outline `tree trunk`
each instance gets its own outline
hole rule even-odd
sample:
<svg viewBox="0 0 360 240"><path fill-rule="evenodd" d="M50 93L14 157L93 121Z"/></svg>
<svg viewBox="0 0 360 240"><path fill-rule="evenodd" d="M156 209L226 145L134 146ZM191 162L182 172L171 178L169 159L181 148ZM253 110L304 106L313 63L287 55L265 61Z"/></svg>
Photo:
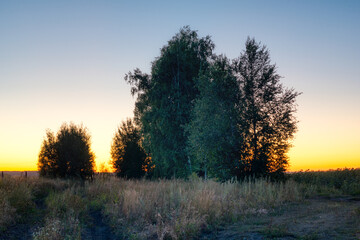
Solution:
<svg viewBox="0 0 360 240"><path fill-rule="evenodd" d="M205 180L207 180L207 159L205 154L205 163L204 176Z"/></svg>
<svg viewBox="0 0 360 240"><path fill-rule="evenodd" d="M189 156L188 157L188 165L189 163L190 174L192 174L192 169L191 160Z"/></svg>

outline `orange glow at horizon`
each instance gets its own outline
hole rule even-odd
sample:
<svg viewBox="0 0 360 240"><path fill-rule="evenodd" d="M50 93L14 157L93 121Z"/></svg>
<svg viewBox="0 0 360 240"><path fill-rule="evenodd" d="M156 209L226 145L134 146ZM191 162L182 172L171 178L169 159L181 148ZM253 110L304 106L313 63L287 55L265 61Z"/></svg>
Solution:
<svg viewBox="0 0 360 240"><path fill-rule="evenodd" d="M343 168L360 168L360 143L357 138L360 134L360 128L353 125L345 125L335 128L335 123L320 124L313 118L302 117L303 120L299 123L299 130L293 143L294 147L289 150L289 166L288 171L313 170L325 170ZM24 126L24 129L28 129L32 127L33 131L28 130L23 137L24 130L18 130L15 135L12 131L7 134L3 131L0 140L0 171L36 171L38 155L42 141L45 136L45 131L42 126L34 127L34 125ZM116 128L111 126L107 132L99 125L88 128L92 133L92 150L95 154L95 161L96 169L100 170L102 164L106 168L111 171L110 160L110 147L112 135ZM331 135L330 136L327 129L331 129ZM101 129L97 131L91 131L93 129ZM55 127L52 130L58 131ZM116 122L112 124L116 127Z"/></svg>
<svg viewBox="0 0 360 240"><path fill-rule="evenodd" d="M360 134L360 125L358 124L360 120L360 114L356 114L350 109L343 108L335 115L332 114L331 107L318 106L318 111L309 111L304 114L305 110L310 108L310 104L314 105L314 103L304 103L303 109L299 114L300 121L298 125L299 129L294 140L293 145L288 154L290 161L289 171L310 170L325 170L341 168L360 168L360 142L358 137Z"/></svg>
<svg viewBox="0 0 360 240"><path fill-rule="evenodd" d="M91 135L92 149L95 155L96 170L100 170L103 163L111 172L110 159L110 147L113 135L121 121L132 115L133 105L131 97L128 104L124 104L122 111L116 112L105 110L106 103L95 103L90 101L85 105L73 106L72 111L65 111L65 106L57 105L56 109L60 113L52 115L42 115L41 109L25 112L27 116L41 116L40 120L31 117L29 121L25 121L18 108L10 108L8 115L3 116L0 128L0 171L36 171L38 154L45 135L45 129L50 128L55 134L63 122L70 122L65 119L70 119L76 124L84 124L88 129ZM287 171L312 170L325 170L341 168L360 168L360 142L358 136L360 136L360 115L353 108L337 107L337 113L333 113L335 102L327 105L323 102L304 101L299 97L299 110L297 114L299 121L298 130L288 155L290 165ZM79 113L76 109L84 109L85 107L101 113L97 115L91 113Z"/></svg>
<svg viewBox="0 0 360 240"><path fill-rule="evenodd" d="M302 120L299 124L299 130L293 143L294 147L289 150L289 166L288 171L313 170L325 170L343 168L360 168L360 143L357 138L360 134L360 128L353 125L343 125L339 128L335 123L342 119L335 119L335 121L324 124L317 123L313 116L307 118L303 116ZM42 126L38 126L36 131L33 124L32 126L24 126L24 130L33 127L33 131L28 130L22 137L23 131L16 132L16 136L22 136L18 138L14 138L13 132L3 132L0 141L0 171L36 171L38 155L42 141L45 136L45 131ZM110 160L110 145L113 132L110 127L106 134L104 130L92 131L92 129L98 129L99 125L88 128L92 133L92 150L95 154L95 160L96 170L100 170L102 164L106 168L111 171ZM332 131L330 136L328 128ZM51 130L57 130L55 127ZM113 127L114 131L117 128Z"/></svg>
<svg viewBox="0 0 360 240"><path fill-rule="evenodd" d="M289 153L290 165L287 171L314 170L312 171L322 170L326 170L342 168L360 168L360 155L348 155L334 154L334 151L330 154L321 154L321 152L308 152L299 146L298 148L294 147ZM31 157L27 157L23 155L17 156L19 157L9 156L7 157L1 156L0 163L0 171L37 171L37 151L36 155ZM94 150L96 157L95 161L96 171L100 170L103 164L109 171L112 171L111 165L109 164L109 160L105 161L99 159L109 159L110 154L106 154L102 156L98 156Z"/></svg>
<svg viewBox="0 0 360 240"><path fill-rule="evenodd" d="M302 171L300 170L324 171L333 169L334 170L340 168L360 168L360 157L354 157L342 158L340 162L335 158L331 159L331 158L324 159L313 157L308 159L304 159L293 157L292 158L290 153L290 165L287 171ZM31 159L23 159L9 158L9 161L0 160L0 171L37 171L37 160ZM109 161L102 161L96 160L95 163L97 172L101 168L103 164L107 170L112 171L111 164L110 166Z"/></svg>

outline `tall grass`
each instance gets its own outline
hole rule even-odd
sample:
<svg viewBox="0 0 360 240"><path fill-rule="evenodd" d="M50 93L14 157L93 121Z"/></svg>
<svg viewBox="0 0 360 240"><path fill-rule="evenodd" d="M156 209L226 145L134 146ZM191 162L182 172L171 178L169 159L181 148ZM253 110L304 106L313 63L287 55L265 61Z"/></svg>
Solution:
<svg viewBox="0 0 360 240"><path fill-rule="evenodd" d="M32 195L30 186L30 182L20 179L14 179L10 177L5 177L0 180L0 231L5 230L8 226L17 222L24 222L29 216L33 214L35 209L35 205L32 199Z"/></svg>
<svg viewBox="0 0 360 240"><path fill-rule="evenodd" d="M83 193L84 190L75 182L74 183L68 182L69 183L64 182L62 183L68 186L63 191L51 190L45 199L46 211L44 226L37 229L33 234L34 240L65 239L81 239L81 235L82 229L80 223L80 217L82 217L86 214L87 206L87 200Z"/></svg>
<svg viewBox="0 0 360 240"><path fill-rule="evenodd" d="M118 239L191 239L199 237L202 232L215 229L224 224L232 223L250 215L257 215L266 214L275 208L289 202L301 201L307 196L329 193L344 194L359 194L360 169L346 169L341 171L321 172L303 172L291 174L286 182L272 182L265 179L251 179L241 182L229 182L221 183L210 180L206 181L198 178L193 178L189 181L179 180L159 180L155 181L141 180L125 180L112 177L104 178L98 178L90 182L79 182L67 180L56 180L33 178L0 178L0 234L12 225L24 221L37 226L33 232L34 239L42 240L49 239L84 239L89 228L93 226L91 222L92 216L100 216L103 223L109 225ZM36 220L28 222L32 215L38 216Z"/></svg>
<svg viewBox="0 0 360 240"><path fill-rule="evenodd" d="M352 169L344 168L346 169L341 169L325 171L311 171L299 172L293 173L289 175L291 179L298 183L305 185L307 189L311 189L314 193L322 195L360 195L360 168L356 169Z"/></svg>
<svg viewBox="0 0 360 240"><path fill-rule="evenodd" d="M108 181L98 181L88 185L88 196L92 196L92 201L104 203L103 211L119 236L131 236L139 238L145 238L145 236L155 236L159 239L170 237L174 239L188 239L199 235L202 230L210 229L224 223L233 222L248 214L261 214L285 202L302 200L302 196L297 185L293 182L284 183L272 183L265 180L258 180L239 183L222 183L199 180L194 181L172 180L148 181L128 181L120 179L112 179Z"/></svg>
<svg viewBox="0 0 360 240"><path fill-rule="evenodd" d="M56 180L37 178L33 177L29 178L15 177L5 176L4 178L0 178L0 233L6 231L6 229L18 223L33 225L42 224L44 222L52 224L49 217L43 216L45 211L45 215L54 216L60 215L53 209L55 205L57 210L60 205L64 209L70 209L71 206L68 201L63 201L69 197L67 196L58 200L51 202L51 200L56 193L61 194L66 194L68 189L72 186L71 181ZM63 238L55 238L49 237L48 239L65 239ZM51 233L55 232L52 227ZM41 240L45 238L37 238Z"/></svg>
<svg viewBox="0 0 360 240"><path fill-rule="evenodd" d="M10 225L15 222L15 218L14 216L16 209L12 206L11 205L8 197L6 192L5 191L0 189L0 233L5 230L8 225Z"/></svg>

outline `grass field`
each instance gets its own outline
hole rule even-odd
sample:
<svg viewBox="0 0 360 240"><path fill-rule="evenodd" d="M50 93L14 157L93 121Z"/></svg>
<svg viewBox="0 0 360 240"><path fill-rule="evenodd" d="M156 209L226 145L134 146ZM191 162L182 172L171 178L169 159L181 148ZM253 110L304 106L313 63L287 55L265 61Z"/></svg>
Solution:
<svg viewBox="0 0 360 240"><path fill-rule="evenodd" d="M194 177L190 180L159 180L155 181L143 180L138 181L118 179L108 175L98 176L94 181L84 182L65 180L42 179L37 177L12 177L7 175L0 179L0 239L138 239L360 239L360 169L344 169L325 172L301 172L289 174L286 182L275 183L262 179L239 182L219 183L211 180L207 181Z"/></svg>

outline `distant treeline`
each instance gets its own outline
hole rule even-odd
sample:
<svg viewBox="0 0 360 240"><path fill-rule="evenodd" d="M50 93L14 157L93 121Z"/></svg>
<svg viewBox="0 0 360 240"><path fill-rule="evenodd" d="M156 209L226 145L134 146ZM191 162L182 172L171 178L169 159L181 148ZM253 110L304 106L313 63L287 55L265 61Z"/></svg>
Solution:
<svg viewBox="0 0 360 240"><path fill-rule="evenodd" d="M288 166L287 152L291 146L291 141L297 129L297 121L294 115L296 108L295 100L299 93L282 85L275 64L271 64L269 50L260 43L251 38L247 39L244 50L237 59L231 60L223 55L217 55L213 52L215 45L209 36L201 37L188 27L184 27L161 49L160 56L152 61L151 73L147 74L138 69L126 74L125 81L131 85L131 94L136 97L134 117L123 122L116 131L111 148L112 163L117 175L121 177L138 178L145 176L159 178L186 178L192 174L224 180L233 179L241 179L248 176L282 178ZM84 127L64 124L56 136L52 132L48 131L39 156L39 168L41 176L65 177L70 176L84 178L90 177L93 171L94 156L90 149L90 137Z"/></svg>

